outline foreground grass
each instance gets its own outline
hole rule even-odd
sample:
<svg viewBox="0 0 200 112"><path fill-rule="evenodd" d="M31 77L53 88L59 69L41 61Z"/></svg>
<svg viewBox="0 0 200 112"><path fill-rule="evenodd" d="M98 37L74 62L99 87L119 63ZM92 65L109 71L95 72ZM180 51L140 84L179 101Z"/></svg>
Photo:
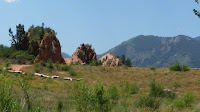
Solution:
<svg viewBox="0 0 200 112"><path fill-rule="evenodd" d="M21 100L25 98L23 90L19 82L19 78L27 81L27 91L30 97L30 101L33 108L40 108L40 110L45 112L54 111L116 111L120 112L131 111L135 112L136 111L142 112L149 111L155 111L159 112L174 111L184 112L193 111L200 111L200 69L192 69L186 72L177 72L171 71L167 68L163 68L152 70L148 68L138 68L134 67L130 68L122 67L112 67L90 66L82 66L74 65L69 68L76 72L75 76L71 75L69 70L63 71L55 69L49 69L46 67L39 67L41 68L40 72L49 75L57 75L61 77L58 79L47 79L31 75L35 73L35 66L27 67L22 70L29 74L24 76L6 73L6 79L11 81L13 86L12 88L13 96L19 97L21 99L17 99L23 102L27 100ZM150 95L150 84L154 78L163 88L171 89L177 96L173 99L166 97L159 97ZM62 79L65 77L71 77L82 78L85 80L78 82L71 82ZM187 104L187 102L192 102L194 103ZM140 102L137 106L136 102Z"/></svg>

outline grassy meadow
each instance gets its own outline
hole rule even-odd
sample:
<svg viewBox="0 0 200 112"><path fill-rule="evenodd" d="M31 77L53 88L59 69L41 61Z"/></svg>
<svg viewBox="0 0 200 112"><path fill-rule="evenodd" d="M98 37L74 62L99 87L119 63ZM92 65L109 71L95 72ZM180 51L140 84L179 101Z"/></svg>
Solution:
<svg viewBox="0 0 200 112"><path fill-rule="evenodd" d="M6 66L4 60L0 58L1 64L0 89L0 110L5 112L10 111L16 112L20 111L25 112L29 111L32 112L78 112L76 111L85 112L105 112L109 111L114 112L182 112L200 112L200 69L191 69L185 72L181 71L171 71L167 68L155 68L151 67L147 68L127 67L113 67L91 66L87 65L83 66L79 65L73 65L69 66L42 62L22 69L28 75L15 74L6 72L2 67ZM61 76L57 79L45 78L32 75L36 72L42 73L49 76L56 75ZM64 80L63 77L82 78L84 79L81 81L74 81ZM167 93L164 89L168 89Z"/></svg>

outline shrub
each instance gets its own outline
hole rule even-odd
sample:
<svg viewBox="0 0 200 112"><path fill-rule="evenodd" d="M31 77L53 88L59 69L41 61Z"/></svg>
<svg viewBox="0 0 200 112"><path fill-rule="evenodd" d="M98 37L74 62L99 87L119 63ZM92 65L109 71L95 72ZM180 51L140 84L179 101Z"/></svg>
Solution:
<svg viewBox="0 0 200 112"><path fill-rule="evenodd" d="M116 86L111 86L113 87L108 88L108 95L109 99L110 99L114 100L112 101L115 102L119 99L119 95L120 95Z"/></svg>
<svg viewBox="0 0 200 112"><path fill-rule="evenodd" d="M16 57L18 65L19 64L25 64L26 62L25 58L27 57L24 55L17 55Z"/></svg>
<svg viewBox="0 0 200 112"><path fill-rule="evenodd" d="M191 69L186 65L182 65L182 71L189 71Z"/></svg>
<svg viewBox="0 0 200 112"><path fill-rule="evenodd" d="M46 67L46 62L45 61L41 61L40 64L41 66Z"/></svg>
<svg viewBox="0 0 200 112"><path fill-rule="evenodd" d="M49 59L47 63L48 63L47 66L47 68L51 69L50 70L54 69L54 67L53 63L51 59Z"/></svg>
<svg viewBox="0 0 200 112"><path fill-rule="evenodd" d="M61 70L61 66L57 60L55 64L54 64L57 70Z"/></svg>
<svg viewBox="0 0 200 112"><path fill-rule="evenodd" d="M92 107L93 109L95 105L94 102L95 104L94 96L94 92L85 85L85 82L79 82L74 84L74 89L72 95L73 103L76 109L76 111L85 112L92 109Z"/></svg>
<svg viewBox="0 0 200 112"><path fill-rule="evenodd" d="M90 62L89 65L92 66L98 66L102 65L101 61L98 61L94 60Z"/></svg>
<svg viewBox="0 0 200 112"><path fill-rule="evenodd" d="M149 69L154 70L156 70L156 67L152 66L150 66Z"/></svg>
<svg viewBox="0 0 200 112"><path fill-rule="evenodd" d="M170 91L164 91L164 87L158 83L154 81L153 80L150 84L150 91L149 96L154 97L164 97L173 99L177 96L176 95L174 92Z"/></svg>
<svg viewBox="0 0 200 112"><path fill-rule="evenodd" d="M192 107L192 105L194 102L195 96L189 92L186 92L186 93L181 96L181 97L176 100L175 99L174 105L175 107L180 109L188 107Z"/></svg>
<svg viewBox="0 0 200 112"><path fill-rule="evenodd" d="M130 82L126 81L124 82L122 82L122 87L125 92L129 94L135 94L139 91L139 87L135 84L130 84Z"/></svg>
<svg viewBox="0 0 200 112"><path fill-rule="evenodd" d="M109 102L108 98L103 94L105 94L104 91L105 93L103 85L96 85L95 90L95 94L96 106L96 110L102 112L108 112L109 110L109 105L108 107Z"/></svg>
<svg viewBox="0 0 200 112"><path fill-rule="evenodd" d="M0 45L0 57L10 58L11 54L14 52L16 52L16 48L15 50L14 47L10 47L10 48L3 45Z"/></svg>
<svg viewBox="0 0 200 112"><path fill-rule="evenodd" d="M110 100L109 99L106 95L107 93L107 91L105 91L103 85L99 84L96 84L94 88L90 88L84 84L86 83L84 82L77 82L79 83L75 83L74 88L72 95L73 103L76 109L76 111L86 112L87 111L105 112L109 111L111 109L109 103Z"/></svg>
<svg viewBox="0 0 200 112"><path fill-rule="evenodd" d="M36 73L40 73L41 72L40 68L36 67L35 66L35 71Z"/></svg>
<svg viewBox="0 0 200 112"><path fill-rule="evenodd" d="M169 91L165 91L164 93L164 97L172 99L174 99L176 96L175 92Z"/></svg>
<svg viewBox="0 0 200 112"><path fill-rule="evenodd" d="M149 107L155 110L159 108L160 104L160 101L154 97L148 96L146 97L140 97L140 99L135 102L135 106L140 108Z"/></svg>
<svg viewBox="0 0 200 112"><path fill-rule="evenodd" d="M155 81L152 81L150 84L150 91L149 95L153 97L163 97L164 95L164 87L160 85L160 84Z"/></svg>
<svg viewBox="0 0 200 112"><path fill-rule="evenodd" d="M76 73L75 71L71 69L69 72L71 76L76 76L77 75L77 71Z"/></svg>
<svg viewBox="0 0 200 112"><path fill-rule="evenodd" d="M181 65L177 63L177 64L171 66L168 68L172 71L182 71L181 66Z"/></svg>
<svg viewBox="0 0 200 112"><path fill-rule="evenodd" d="M61 70L64 71L70 71L71 67L70 69L70 66L66 65L62 65L64 66L61 66Z"/></svg>
<svg viewBox="0 0 200 112"><path fill-rule="evenodd" d="M168 68L172 71L189 71L191 69L186 65L181 65L178 63L176 64L171 66Z"/></svg>
<svg viewBox="0 0 200 112"><path fill-rule="evenodd" d="M32 62L33 62L34 58L34 56L29 54L27 53L29 52L23 51L16 51L12 53L10 57L11 59L15 59L18 64L23 64L27 62L27 61Z"/></svg>

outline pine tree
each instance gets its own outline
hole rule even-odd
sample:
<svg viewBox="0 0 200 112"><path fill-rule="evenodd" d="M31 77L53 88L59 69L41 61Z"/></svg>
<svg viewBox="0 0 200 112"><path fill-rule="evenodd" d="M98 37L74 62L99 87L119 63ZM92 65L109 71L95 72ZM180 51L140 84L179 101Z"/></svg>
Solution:
<svg viewBox="0 0 200 112"><path fill-rule="evenodd" d="M11 39L12 43L11 44L15 49L20 50L27 50L29 45L29 40L27 36L26 37L26 33L24 29L24 25L19 24L19 25L16 26L16 35L14 35L12 30L11 29L10 27L9 32L9 36L11 36L12 40Z"/></svg>

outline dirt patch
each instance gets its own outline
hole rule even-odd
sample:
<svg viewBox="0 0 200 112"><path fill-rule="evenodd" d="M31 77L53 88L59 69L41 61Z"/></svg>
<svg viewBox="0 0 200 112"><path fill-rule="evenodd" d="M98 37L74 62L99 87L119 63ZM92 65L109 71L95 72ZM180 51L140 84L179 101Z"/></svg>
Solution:
<svg viewBox="0 0 200 112"><path fill-rule="evenodd" d="M19 71L23 68L26 67L31 66L33 65L21 65L14 64L10 65L11 70L18 71Z"/></svg>

